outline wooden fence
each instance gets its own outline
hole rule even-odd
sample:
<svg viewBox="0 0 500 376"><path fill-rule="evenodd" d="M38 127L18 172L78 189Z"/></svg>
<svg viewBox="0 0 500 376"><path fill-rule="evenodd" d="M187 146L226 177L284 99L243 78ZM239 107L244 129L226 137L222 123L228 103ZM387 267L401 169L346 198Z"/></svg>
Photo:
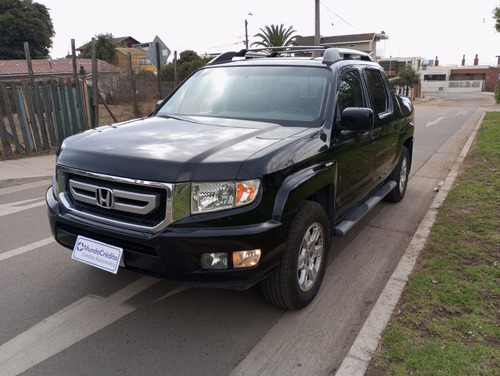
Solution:
<svg viewBox="0 0 500 376"><path fill-rule="evenodd" d="M7 82L0 82L0 156L9 157L15 154L29 154L36 151L43 151L58 147L67 136L95 127L90 89L86 82L72 78L60 78L41 81Z"/></svg>

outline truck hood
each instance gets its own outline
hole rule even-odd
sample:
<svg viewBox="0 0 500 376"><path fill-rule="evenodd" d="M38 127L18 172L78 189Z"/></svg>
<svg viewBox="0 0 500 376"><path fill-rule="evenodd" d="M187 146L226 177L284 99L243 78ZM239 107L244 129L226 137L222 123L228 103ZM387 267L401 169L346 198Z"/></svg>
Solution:
<svg viewBox="0 0 500 376"><path fill-rule="evenodd" d="M230 119L190 117L178 118L152 117L98 128L70 137L64 141L58 156L58 165L99 173L145 180L171 182L233 179L237 178L241 165L257 154L262 155L263 150L277 144L286 144L300 133L306 132L311 129L296 127L284 127L277 124Z"/></svg>

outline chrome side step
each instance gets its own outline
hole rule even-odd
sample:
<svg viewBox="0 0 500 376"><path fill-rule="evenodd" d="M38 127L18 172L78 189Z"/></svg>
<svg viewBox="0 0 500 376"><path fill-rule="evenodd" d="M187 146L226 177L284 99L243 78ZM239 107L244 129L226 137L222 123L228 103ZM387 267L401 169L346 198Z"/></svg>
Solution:
<svg viewBox="0 0 500 376"><path fill-rule="evenodd" d="M335 226L334 231L334 236L340 237L344 235L372 209L390 192L398 185L395 181L391 180L382 186L376 191L370 197L357 207L350 213L340 222Z"/></svg>

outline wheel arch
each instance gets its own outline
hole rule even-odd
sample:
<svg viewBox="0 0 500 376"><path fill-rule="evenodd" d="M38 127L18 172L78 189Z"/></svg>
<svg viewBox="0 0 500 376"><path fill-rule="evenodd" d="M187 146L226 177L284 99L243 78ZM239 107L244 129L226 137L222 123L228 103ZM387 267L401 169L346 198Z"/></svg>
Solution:
<svg viewBox="0 0 500 376"><path fill-rule="evenodd" d="M408 140L407 138L403 144L407 149L409 153L409 172L411 169L412 163L413 151L414 137L409 137Z"/></svg>
<svg viewBox="0 0 500 376"><path fill-rule="evenodd" d="M311 166L287 177L278 191L273 210L273 219L282 220L285 218L293 218L304 201L312 201L321 205L325 211L329 220L331 229L333 228L335 193L335 185L337 177L337 163L333 161Z"/></svg>

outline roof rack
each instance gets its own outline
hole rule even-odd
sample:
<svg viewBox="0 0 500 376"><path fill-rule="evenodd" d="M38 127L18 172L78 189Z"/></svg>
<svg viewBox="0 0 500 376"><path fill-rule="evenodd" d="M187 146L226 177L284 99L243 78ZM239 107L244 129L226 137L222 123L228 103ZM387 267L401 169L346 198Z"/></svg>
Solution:
<svg viewBox="0 0 500 376"><path fill-rule="evenodd" d="M331 47L321 45L323 46L295 46L267 47L251 49L243 49L239 51L232 51L226 52L216 57L206 65L214 65L231 62L236 58L236 60L255 58L272 58L291 54L314 53L323 53L323 58L322 60L324 64L330 65L339 60L347 60L356 59L366 61L373 61L369 54L357 50Z"/></svg>

